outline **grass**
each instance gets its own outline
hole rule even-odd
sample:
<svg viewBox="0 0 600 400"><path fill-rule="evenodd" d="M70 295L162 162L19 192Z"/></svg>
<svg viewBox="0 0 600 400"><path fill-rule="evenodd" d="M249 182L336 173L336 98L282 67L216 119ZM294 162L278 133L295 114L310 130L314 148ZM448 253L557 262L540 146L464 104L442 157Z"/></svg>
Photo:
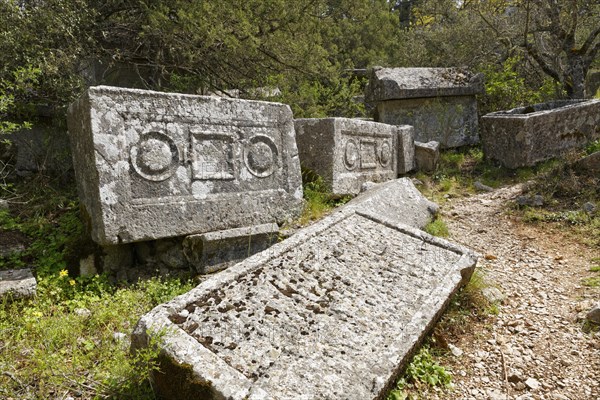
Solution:
<svg viewBox="0 0 600 400"><path fill-rule="evenodd" d="M303 168L302 173L305 205L303 211L298 221L299 225L305 225L312 221L320 219L335 208L348 202L352 196L337 197L332 194L322 177L307 169Z"/></svg>
<svg viewBox="0 0 600 400"><path fill-rule="evenodd" d="M425 232L426 232L434 236L447 238L449 235L449 231L447 226L445 222L441 219L437 217L426 225L424 228Z"/></svg>
<svg viewBox="0 0 600 400"><path fill-rule="evenodd" d="M446 150L441 153L438 167L433 174L418 173L414 176L424 183L420 188L424 195L437 202L443 204L450 198L472 194L477 191L474 184L478 182L493 188L527 181L550 169L557 161L552 160L531 168L520 168L516 170L512 170L502 167L491 161L484 159L483 151L477 146Z"/></svg>
<svg viewBox="0 0 600 400"><path fill-rule="evenodd" d="M150 371L156 368L157 349L151 348L132 356L129 352L128 339L138 319L155 306L191 289L193 283L172 278L155 278L127 286L109 284L106 276L78 277L68 270L76 270L77 252L85 242L74 189L70 187L57 189L48 181L37 177L33 181L13 184L0 194L11 200L11 210L0 210L0 235L8 231L17 232L28 240L29 246L25 250L0 259L0 268L18 268L33 265L38 283L37 297L27 300L13 300L5 297L0 304L0 398L29 399L74 397L88 399L95 398L154 399L148 379Z"/></svg>
<svg viewBox="0 0 600 400"><path fill-rule="evenodd" d="M576 170L571 166L573 162L585 155L600 150L600 139L588 144L584 150L572 153L561 159L554 159L539 163L535 166L510 170L497 165L493 162L486 160L480 147L469 147L447 150L442 152L437 170L432 174L417 173L415 177L423 183L419 188L427 197L438 203L443 204L449 199L471 195L477 191L474 185L477 181L493 188L519 183L527 183L525 195L541 195L546 203L541 207L513 207L513 214L528 223L554 225L575 236L581 241L600 250L600 211L589 213L582 210L583 204L590 202L600 209L600 177ZM433 226L427 229L437 228Z"/></svg>
<svg viewBox="0 0 600 400"><path fill-rule="evenodd" d="M572 167L574 161L581 157L585 153L573 153L567 157L565 161L554 163L551 168L539 174L533 184L528 188L528 192L543 195L546 205L534 208L528 207L517 208L517 215L521 216L523 221L530 223L541 224L558 228L581 241L596 250L600 250L600 211L592 212L584 211L583 205L587 203L594 205L596 209L600 208L600 177L583 171L579 171ZM598 146L595 141L589 146Z"/></svg>
<svg viewBox="0 0 600 400"><path fill-rule="evenodd" d="M585 278L581 281L584 286L598 288L596 287L600 287L600 258L594 258L590 261L592 262L592 266L589 268L589 272L595 273L595 275L590 277Z"/></svg>
<svg viewBox="0 0 600 400"><path fill-rule="evenodd" d="M500 305L496 303L491 303L481 294L484 288L489 286L481 270L477 267L469 282L453 296L447 309L434 329L433 333L427 337L424 344L410 362L405 373L398 381L395 388L389 394L386 400L402 400L427 398L427 392L431 389L451 390L451 384L452 376L451 371L443 366L444 357L448 354L448 343L456 336L467 333L473 326L475 322L484 322L499 313Z"/></svg>

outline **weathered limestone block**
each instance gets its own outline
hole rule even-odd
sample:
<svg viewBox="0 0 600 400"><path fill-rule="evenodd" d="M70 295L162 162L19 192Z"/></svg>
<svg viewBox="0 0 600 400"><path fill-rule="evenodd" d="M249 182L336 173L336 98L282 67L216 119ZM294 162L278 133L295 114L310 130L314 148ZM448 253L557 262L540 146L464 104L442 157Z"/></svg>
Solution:
<svg viewBox="0 0 600 400"><path fill-rule="evenodd" d="M416 170L426 172L431 172L435 171L440 157L440 147L439 142L431 141L427 143L415 142L415 156Z"/></svg>
<svg viewBox="0 0 600 400"><path fill-rule="evenodd" d="M69 129L72 139L74 163L80 198L91 220L93 240L103 245L141 241L279 222L299 214L302 202L302 185L291 110L287 105L273 103L165 93L100 86L91 88L69 108Z"/></svg>
<svg viewBox="0 0 600 400"><path fill-rule="evenodd" d="M203 274L212 273L225 268L268 248L278 240L279 228L276 223L254 226L187 236L183 241L184 253L189 263L196 268L197 272Z"/></svg>
<svg viewBox="0 0 600 400"><path fill-rule="evenodd" d="M352 208L359 212L376 212L378 215L385 216L397 222L416 228L420 229L424 228L439 211L439 206L422 195L409 178L402 178L374 185L366 192L347 203L346 208Z"/></svg>
<svg viewBox="0 0 600 400"><path fill-rule="evenodd" d="M579 170L587 172L589 174L595 174L596 176L600 176L600 151L597 151L575 162L574 167Z"/></svg>
<svg viewBox="0 0 600 400"><path fill-rule="evenodd" d="M375 119L380 122L397 125L412 125L415 129L415 140L423 142L434 140L439 142L443 148L456 147L478 143L478 122L476 94L483 93L483 83L481 74L476 75L463 68L384 68L376 67L372 71L366 94L367 101L376 104Z"/></svg>
<svg viewBox="0 0 600 400"><path fill-rule="evenodd" d="M309 168L321 176L332 193L337 195L358 194L363 183L368 181L379 182L395 179L397 175L398 155L402 153L404 170L406 163L411 163L412 159L404 160L403 146L412 140L412 127L399 127L356 119L338 118L327 118L325 119L299 119L295 120L296 135L301 163L303 167Z"/></svg>
<svg viewBox="0 0 600 400"><path fill-rule="evenodd" d="M413 126L407 125L397 125L399 130L398 143L398 160L397 171L399 177L408 173L414 170L416 165L415 156L415 130Z"/></svg>
<svg viewBox="0 0 600 400"><path fill-rule="evenodd" d="M540 104L487 114L482 119L482 143L485 156L490 159L496 160L506 167L515 168L534 165L538 162L559 156L570 150L580 148L590 141L600 137L600 100L567 100Z"/></svg>
<svg viewBox="0 0 600 400"><path fill-rule="evenodd" d="M9 296L13 299L29 298L35 296L37 287L37 282L30 269L21 269L19 270L8 270L0 271L0 299Z"/></svg>
<svg viewBox="0 0 600 400"><path fill-rule="evenodd" d="M380 399L394 384L411 354L443 310L453 293L470 278L477 256L465 248L431 236L383 215L387 210L365 206L361 207L349 206L287 239L206 280L190 292L156 308L141 318L134 331L131 345L134 350L147 346L151 336L160 336L162 342L160 364L162 371L153 375L155 391L165 399L201 398L206 399L354 399L359 400Z"/></svg>

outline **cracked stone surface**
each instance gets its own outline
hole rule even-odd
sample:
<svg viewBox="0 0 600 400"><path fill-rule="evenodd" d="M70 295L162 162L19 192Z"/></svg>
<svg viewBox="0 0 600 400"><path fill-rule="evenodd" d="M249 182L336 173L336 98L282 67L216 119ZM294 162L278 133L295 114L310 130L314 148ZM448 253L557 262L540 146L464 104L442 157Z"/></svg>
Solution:
<svg viewBox="0 0 600 400"><path fill-rule="evenodd" d="M153 332L165 332L163 353L175 367L171 377L155 376L155 389L166 398L180 398L187 389L191 382L206 391L206 398L257 399L375 399L386 394L413 350L445 307L449 298L471 275L477 256L468 250L387 218L374 207L348 206L272 247L210 278L188 293L156 308L141 319L135 330L132 341L134 349L145 346ZM180 380L183 371L193 375L193 379ZM182 382L173 389L172 381Z"/></svg>
<svg viewBox="0 0 600 400"><path fill-rule="evenodd" d="M302 202L302 184L292 116L289 106L275 103L167 93L99 86L90 88L81 98L70 106L68 119L79 195L91 222L93 240L102 245L136 242L272 223L280 223L299 214Z"/></svg>

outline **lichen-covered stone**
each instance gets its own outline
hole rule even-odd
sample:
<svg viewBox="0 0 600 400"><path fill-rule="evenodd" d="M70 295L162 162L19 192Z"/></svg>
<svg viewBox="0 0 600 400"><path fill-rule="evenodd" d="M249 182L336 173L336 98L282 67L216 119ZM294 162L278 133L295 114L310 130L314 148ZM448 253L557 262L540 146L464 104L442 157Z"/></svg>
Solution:
<svg viewBox="0 0 600 400"><path fill-rule="evenodd" d="M566 100L540 104L487 114L482 119L482 144L484 153L487 158L498 161L507 168L516 168L526 166L532 166L541 161L562 155L570 150L580 148L590 141L600 137L600 100Z"/></svg>
<svg viewBox="0 0 600 400"><path fill-rule="evenodd" d="M179 393L211 399L354 399L359 400L380 399L395 383L409 357L440 314L454 292L470 278L477 256L466 249L400 223L373 204L348 206L285 240L206 280L190 292L156 308L141 318L134 331L132 345L134 350L148 345L150 337L159 336L162 342L162 356L169 369L155 374L157 380L177 382L177 391L163 392L160 385L154 385L159 395L168 398L181 398Z"/></svg>
<svg viewBox="0 0 600 400"><path fill-rule="evenodd" d="M278 222L297 216L302 205L302 185L291 110L283 104L135 90L100 86L91 88L69 108L68 120L79 192L83 206L91 221L93 239L103 245L134 242Z"/></svg>
<svg viewBox="0 0 600 400"><path fill-rule="evenodd" d="M381 182L397 178L398 154L403 152L405 144L412 141L412 127L402 127L398 128L390 125L356 119L340 118L326 118L324 119L299 119L295 120L296 135L301 163L303 167L310 169L322 177L329 190L336 195L358 194L362 184L369 181L376 182ZM409 153L403 163L414 163Z"/></svg>
<svg viewBox="0 0 600 400"><path fill-rule="evenodd" d="M432 172L436 170L439 161L440 155L440 146L438 142L434 141L431 141L426 143L415 142L415 159L416 167L418 171L428 172Z"/></svg>
<svg viewBox="0 0 600 400"><path fill-rule="evenodd" d="M278 241L279 226L273 223L254 226L187 236L183 242L184 253L190 265L194 267L199 273L204 274L212 273L226 268L250 256L266 249Z"/></svg>
<svg viewBox="0 0 600 400"><path fill-rule="evenodd" d="M30 269L20 269L18 270L8 270L0 271L0 299L7 297L15 299L29 298L35 296L37 287L37 282Z"/></svg>
<svg viewBox="0 0 600 400"><path fill-rule="evenodd" d="M466 68L387 68L375 67L372 71L366 94L366 100L370 102L376 102L401 99L458 96L468 96L483 93L483 78L481 74L474 74Z"/></svg>
<svg viewBox="0 0 600 400"><path fill-rule="evenodd" d="M358 196L347 204L345 208L352 208L362 213L375 212L399 223L405 224L418 229L424 228L439 211L439 206L422 195L409 178L401 178L395 180L374 185L365 192Z"/></svg>
<svg viewBox="0 0 600 400"><path fill-rule="evenodd" d="M473 144L479 142L477 105L476 94L483 93L483 82L480 74L476 75L464 68L374 68L366 92L367 101L374 103L376 107L375 120L389 124L414 126L414 139L421 142L438 141L444 149Z"/></svg>

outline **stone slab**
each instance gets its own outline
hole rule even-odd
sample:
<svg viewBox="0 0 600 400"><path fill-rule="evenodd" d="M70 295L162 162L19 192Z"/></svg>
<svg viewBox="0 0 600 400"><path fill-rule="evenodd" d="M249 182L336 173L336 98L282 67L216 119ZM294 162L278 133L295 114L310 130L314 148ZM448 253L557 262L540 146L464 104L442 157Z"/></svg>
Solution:
<svg viewBox="0 0 600 400"><path fill-rule="evenodd" d="M290 106L275 103L167 93L99 86L91 88L69 108L68 124L72 143L75 172L82 204L91 222L93 240L103 245L142 241L284 221L299 214L302 202L301 175Z"/></svg>
<svg viewBox="0 0 600 400"><path fill-rule="evenodd" d="M159 396L168 399L198 398L211 399L381 399L394 384L415 349L444 309L453 293L469 279L478 257L471 251L380 215L377 209L364 214L351 206L341 210L285 240L208 279L191 291L157 307L141 318L134 331L132 339L133 350L148 346L150 336L159 336L161 341L160 372L153 375L153 386Z"/></svg>
<svg viewBox="0 0 600 400"><path fill-rule="evenodd" d="M366 192L362 193L348 203L345 207L354 209L359 212L364 213L374 212L378 215L390 218L399 223L405 224L418 229L423 229L439 211L439 206L425 198L415 186L410 178L401 178L391 181L371 186Z"/></svg>
<svg viewBox="0 0 600 400"><path fill-rule="evenodd" d="M388 68L374 67L372 71L366 93L366 101L371 102L378 102L392 100L452 96L469 96L484 93L483 78L482 74L476 74L465 68Z"/></svg>
<svg viewBox="0 0 600 400"><path fill-rule="evenodd" d="M397 147L398 153L397 171L399 176L404 175L414 170L416 165L415 156L415 131L413 126L409 125L396 125L399 130L398 143Z"/></svg>
<svg viewBox="0 0 600 400"><path fill-rule="evenodd" d="M37 282L30 269L22 269L18 270L8 270L0 271L0 298L11 296L9 298L16 299L29 298L35 296L37 287Z"/></svg>
<svg viewBox="0 0 600 400"><path fill-rule="evenodd" d="M487 114L482 119L482 147L486 157L497 161L507 168L516 168L526 166L532 166L541 161L560 156L570 150L584 147L589 142L600 137L600 99L593 100L568 100L545 103Z"/></svg>
<svg viewBox="0 0 600 400"><path fill-rule="evenodd" d="M279 226L273 223L221 231L217 231L204 234L187 236L183 242L183 251L189 263L196 268L197 272L203 274L212 273L226 268L250 256L266 249L278 241Z"/></svg>
<svg viewBox="0 0 600 400"><path fill-rule="evenodd" d="M397 178L398 145L399 136L410 135L409 127L398 128L388 125L365 120L342 118L326 118L324 119L295 119L295 126L301 165L313 171L322 177L329 190L336 195L358 194L363 183L368 181L379 182ZM405 139L399 141L404 144Z"/></svg>
<svg viewBox="0 0 600 400"><path fill-rule="evenodd" d="M600 177L600 151L598 151L586 156L579 160L574 163L574 167L579 170L585 171L589 174L593 174Z"/></svg>
<svg viewBox="0 0 600 400"><path fill-rule="evenodd" d="M440 156L440 147L439 142L433 141L425 143L419 142L415 142L415 158L416 168L418 171L429 172L435 172Z"/></svg>
<svg viewBox="0 0 600 400"><path fill-rule="evenodd" d="M471 96L462 96L427 98L420 98L384 101L376 103L375 120L383 123L395 125L409 125L414 126L414 140L422 142L438 141L442 148L454 148L479 143L479 128L476 96Z"/></svg>

